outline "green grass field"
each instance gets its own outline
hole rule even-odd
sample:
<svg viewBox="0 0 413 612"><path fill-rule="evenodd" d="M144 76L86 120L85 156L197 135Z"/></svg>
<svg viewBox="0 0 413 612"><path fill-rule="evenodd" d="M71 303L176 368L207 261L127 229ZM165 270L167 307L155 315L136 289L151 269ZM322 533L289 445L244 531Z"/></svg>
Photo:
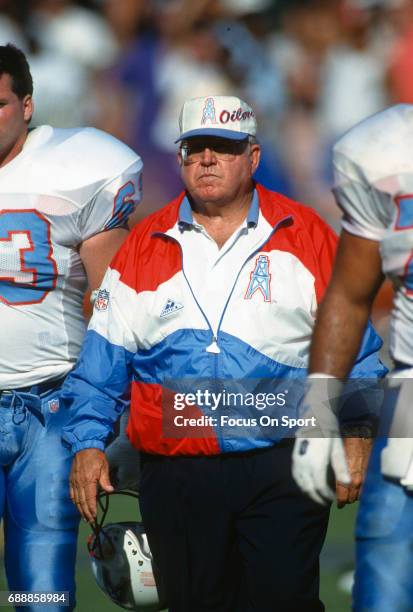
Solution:
<svg viewBox="0 0 413 612"><path fill-rule="evenodd" d="M321 561L321 593L327 612L348 612L350 608L350 596L338 588L338 581L342 575L352 569L353 563L353 525L355 516L356 506L354 505L341 510L333 509L331 516L328 534ZM87 525L82 524L79 537L77 572L78 603L77 612L106 612L120 610L100 592L92 576L85 543L90 530ZM110 520L127 520L135 513L135 501L120 499L112 502ZM0 567L0 590L6 590L3 568ZM3 612L11 612L12 608L2 607ZM130 511L124 513L128 506ZM0 542L0 556L1 554L1 540Z"/></svg>

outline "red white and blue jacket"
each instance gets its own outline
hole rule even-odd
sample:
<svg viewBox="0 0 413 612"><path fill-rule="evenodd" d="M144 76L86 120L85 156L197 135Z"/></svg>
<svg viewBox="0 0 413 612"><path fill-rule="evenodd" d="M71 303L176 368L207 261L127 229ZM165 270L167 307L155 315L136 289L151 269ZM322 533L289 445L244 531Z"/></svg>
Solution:
<svg viewBox="0 0 413 612"><path fill-rule="evenodd" d="M292 435L288 428L263 426L261 416L269 414L268 410L239 401L215 409L192 401L176 410L173 394L207 389L219 393L240 391L240 384L244 393L280 392L282 401L272 407L271 416L296 415L298 400L304 390L294 391L296 383L305 379L309 348L316 310L329 280L336 247L336 236L313 210L256 184L256 222L263 232L264 240L240 261L217 328L213 329L186 276L182 249L177 236L183 223L187 222L187 201L184 193L136 226L114 259L103 281L78 364L65 382L64 397L73 414L62 437L74 452L91 447L103 449L115 422L125 406L131 388L131 410L127 433L133 445L146 452L164 455L207 455L246 450L272 445L284 435ZM352 373L352 377L373 378L384 376L386 370L377 357L382 342L369 325ZM174 425L177 417L196 419L185 427ZM250 210L249 221L255 215Z"/></svg>

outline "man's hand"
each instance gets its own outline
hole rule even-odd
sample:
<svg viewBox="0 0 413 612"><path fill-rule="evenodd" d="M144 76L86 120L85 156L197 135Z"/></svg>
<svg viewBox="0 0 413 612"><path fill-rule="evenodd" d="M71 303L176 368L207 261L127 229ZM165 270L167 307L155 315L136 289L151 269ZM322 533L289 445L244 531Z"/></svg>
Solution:
<svg viewBox="0 0 413 612"><path fill-rule="evenodd" d="M106 492L112 492L114 491L109 478L109 465L104 452L95 448L89 448L76 453L73 462L70 475L70 495L73 502L77 507L83 518L88 522L94 522L97 514L97 497L98 485Z"/></svg>
<svg viewBox="0 0 413 612"><path fill-rule="evenodd" d="M371 438L349 437L344 439L344 445L347 465L351 481L348 485L337 481L336 486L336 495L338 508L342 508L347 504L353 503L360 498L362 484L363 484L371 450L373 442Z"/></svg>
<svg viewBox="0 0 413 612"><path fill-rule="evenodd" d="M336 378L321 373L310 375L307 380L307 387L303 402L303 416L315 422L312 426L301 427L296 433L296 438L292 459L292 473L298 487L315 501L321 504L326 504L334 498L335 481L345 486L350 484L350 476L347 465L344 447L340 434L339 424L336 416L337 404L340 398L342 389L342 382Z"/></svg>
<svg viewBox="0 0 413 612"><path fill-rule="evenodd" d="M324 505L333 500L334 496L333 483L329 481L328 472L331 465L338 486L350 485L350 476L346 461L346 456L342 440L339 436L330 438L310 438L300 437L296 439L293 454L292 472L294 479L302 491L312 498L316 502Z"/></svg>

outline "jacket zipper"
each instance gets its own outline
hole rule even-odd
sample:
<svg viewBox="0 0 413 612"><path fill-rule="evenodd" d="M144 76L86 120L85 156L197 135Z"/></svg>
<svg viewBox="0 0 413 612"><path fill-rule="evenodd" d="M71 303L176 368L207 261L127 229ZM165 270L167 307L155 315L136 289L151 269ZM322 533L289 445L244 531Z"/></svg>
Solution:
<svg viewBox="0 0 413 612"><path fill-rule="evenodd" d="M193 298L204 318L212 335L212 340L205 350L214 356L214 385L217 392L219 391L218 386L219 377L218 376L218 357L221 352L218 344L219 334L223 319L229 303L242 270L247 262L259 252L272 236L277 229L293 216L289 215L277 223L265 241L258 246L245 260L242 264L235 279L234 283L224 306L218 325L216 335L214 333L211 325L206 314L199 303L196 297L189 281L186 275L184 267L183 254L182 246L177 239L170 235L162 232L155 232L151 236L161 236L174 241L178 244L181 254L182 272ZM219 426L216 431L217 439L219 447L224 450L225 446L225 440L222 434L222 430Z"/></svg>
<svg viewBox="0 0 413 612"><path fill-rule="evenodd" d="M217 341L218 343L219 334L222 323L229 303L237 283L240 275L244 267L249 260L254 257L271 238L277 229L288 220L292 219L291 214L277 223L263 243L262 243L245 259L240 268L236 277L232 288L230 292L227 300L225 304L219 321L217 329Z"/></svg>
<svg viewBox="0 0 413 612"><path fill-rule="evenodd" d="M161 236L174 241L179 246L181 254L182 272L193 298L204 318L211 333L212 339L211 343L204 349L209 353L217 355L221 352L218 344L220 329L229 303L241 273L246 263L258 253L262 248L271 238L277 229L288 220L292 219L292 215L288 215L277 223L263 243L260 244L243 262L238 272L228 297L225 303L217 328L216 334L215 334L206 314L199 303L184 270L183 252L181 244L175 237L163 232L156 232L151 235L154 236ZM217 377L217 368L216 366L215 371Z"/></svg>

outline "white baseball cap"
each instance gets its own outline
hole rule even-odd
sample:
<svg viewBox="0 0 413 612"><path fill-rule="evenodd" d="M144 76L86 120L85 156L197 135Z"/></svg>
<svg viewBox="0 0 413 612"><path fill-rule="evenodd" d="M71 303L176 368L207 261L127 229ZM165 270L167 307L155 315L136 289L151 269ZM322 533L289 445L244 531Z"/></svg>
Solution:
<svg viewBox="0 0 413 612"><path fill-rule="evenodd" d="M255 136L257 126L254 112L251 107L238 97L228 96L211 96L188 99L184 104L181 111L179 121L180 137L174 142L197 136L213 136L235 140L242 140L250 136Z"/></svg>

